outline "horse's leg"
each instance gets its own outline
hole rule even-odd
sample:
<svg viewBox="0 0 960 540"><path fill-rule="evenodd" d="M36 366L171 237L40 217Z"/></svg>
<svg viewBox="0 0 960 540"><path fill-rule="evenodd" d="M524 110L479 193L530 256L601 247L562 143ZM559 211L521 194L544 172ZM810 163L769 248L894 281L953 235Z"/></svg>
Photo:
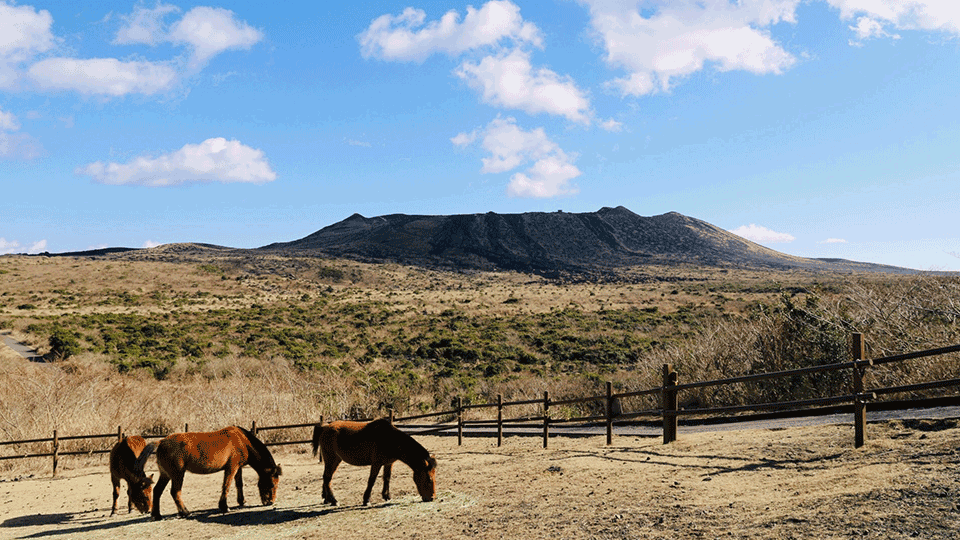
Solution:
<svg viewBox="0 0 960 540"><path fill-rule="evenodd" d="M384 464L383 469L383 484L382 495L384 500L387 501L391 499L389 489L393 462L389 462Z"/></svg>
<svg viewBox="0 0 960 540"><path fill-rule="evenodd" d="M160 499L163 491L170 480L170 478L161 472L160 476L154 488L153 494L152 509L152 520L161 520L160 507Z"/></svg>
<svg viewBox="0 0 960 540"><path fill-rule="evenodd" d="M233 469L229 463L227 469L225 469L221 495L218 507L221 512L227 512L228 510L227 498L230 485L233 481L235 476L239 474L239 468Z"/></svg>
<svg viewBox="0 0 960 540"><path fill-rule="evenodd" d="M379 473L380 472L381 464L377 463L372 464L367 486L363 496L363 504L364 506L368 505L374 484Z"/></svg>
<svg viewBox="0 0 960 540"><path fill-rule="evenodd" d="M132 500L133 496L133 486L128 481L127 485L128 507L128 513L131 513L133 509L133 504Z"/></svg>
<svg viewBox="0 0 960 540"><path fill-rule="evenodd" d="M336 470L341 460L337 455L329 456L323 455L324 466L323 481L323 486L322 490L324 503L328 503L335 506L339 504L333 494L330 484L332 477Z"/></svg>
<svg viewBox="0 0 960 540"><path fill-rule="evenodd" d="M245 504L245 500L243 490L242 471L242 467L238 468L235 477L235 483L237 494L237 498L238 506L242 508Z"/></svg>
<svg viewBox="0 0 960 540"><path fill-rule="evenodd" d="M171 479L171 495L175 502L178 509L178 514L182 517L188 517L189 512L183 503L181 495L182 488L184 477L184 472L178 471L176 476Z"/></svg>
<svg viewBox="0 0 960 540"><path fill-rule="evenodd" d="M115 515L117 510L119 494L120 494L120 480L116 475L111 475L111 479L113 488L113 501L112 505L111 516Z"/></svg>

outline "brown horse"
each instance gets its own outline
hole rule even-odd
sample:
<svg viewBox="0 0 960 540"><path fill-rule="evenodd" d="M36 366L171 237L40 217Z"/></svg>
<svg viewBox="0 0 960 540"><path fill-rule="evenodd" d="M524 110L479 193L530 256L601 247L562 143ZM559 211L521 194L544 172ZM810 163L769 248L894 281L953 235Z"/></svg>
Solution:
<svg viewBox="0 0 960 540"><path fill-rule="evenodd" d="M120 493L121 479L127 482L128 506L129 513L134 505L142 513L150 512L153 479L153 475L147 476L144 471L145 463L156 447L156 443L146 444L145 438L138 436L132 436L124 438L113 447L110 453L109 462L113 492L113 500L111 516L116 513Z"/></svg>
<svg viewBox="0 0 960 540"><path fill-rule="evenodd" d="M274 460L267 447L248 430L233 425L214 432L190 433L178 433L170 435L160 441L157 447L157 460L160 476L153 493L152 517L155 521L161 519L160 508L160 498L165 487L172 479L171 494L177 506L179 515L185 518L189 513L181 500L181 492L184 476L187 471L197 474L209 474L223 470L224 477L219 505L219 511L228 511L227 496L231 481L235 479L238 505L242 507L244 502L241 468L246 465L251 466L259 475L258 487L263 505L272 505L275 501L281 468Z"/></svg>
<svg viewBox="0 0 960 540"><path fill-rule="evenodd" d="M320 461L325 463L323 478L323 501L336 506L337 502L330 487L330 481L341 461L358 466L371 466L368 484L363 496L363 504L368 505L374 484L381 468L384 470L382 495L384 500L390 500L389 485L393 463L398 460L408 465L413 471L413 478L423 502L432 501L435 496L435 485L436 459L422 446L409 435L396 428L388 419L379 419L368 423L345 421L336 421L326 425L315 425L313 436L313 453L321 452Z"/></svg>

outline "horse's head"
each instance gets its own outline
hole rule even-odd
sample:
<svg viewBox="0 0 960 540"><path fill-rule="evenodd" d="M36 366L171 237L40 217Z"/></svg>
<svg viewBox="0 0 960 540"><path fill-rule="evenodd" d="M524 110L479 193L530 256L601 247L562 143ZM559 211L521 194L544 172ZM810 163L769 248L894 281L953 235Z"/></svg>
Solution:
<svg viewBox="0 0 960 540"><path fill-rule="evenodd" d="M275 502L279 480L282 473L281 465L264 469L259 476L258 485L260 493L262 504L266 506L271 505Z"/></svg>
<svg viewBox="0 0 960 540"><path fill-rule="evenodd" d="M429 502L433 500L436 494L435 481L435 475L437 464L436 460L433 456L429 456L424 462L424 467L414 470L414 481L421 497L424 502Z"/></svg>
<svg viewBox="0 0 960 540"><path fill-rule="evenodd" d="M135 507L142 513L146 513L151 510L152 498L153 474L148 477L143 477L128 484L128 497Z"/></svg>

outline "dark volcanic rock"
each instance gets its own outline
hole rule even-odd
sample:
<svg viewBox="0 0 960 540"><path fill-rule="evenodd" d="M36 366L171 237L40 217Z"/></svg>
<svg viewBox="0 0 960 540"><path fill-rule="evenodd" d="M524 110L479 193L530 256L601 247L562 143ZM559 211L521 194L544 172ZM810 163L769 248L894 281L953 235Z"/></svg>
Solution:
<svg viewBox="0 0 960 540"><path fill-rule="evenodd" d="M356 214L299 240L265 246L260 251L349 258L375 262L387 261L422 266L468 269L502 269L549 274L569 272L593 272L654 263L663 264L688 263L698 265L824 270L903 271L898 269L845 261L827 261L790 256L761 246L705 222L673 212L653 217L640 216L623 207L605 208L593 213L543 213L501 214L494 213L445 216L406 215L398 214L369 218Z"/></svg>

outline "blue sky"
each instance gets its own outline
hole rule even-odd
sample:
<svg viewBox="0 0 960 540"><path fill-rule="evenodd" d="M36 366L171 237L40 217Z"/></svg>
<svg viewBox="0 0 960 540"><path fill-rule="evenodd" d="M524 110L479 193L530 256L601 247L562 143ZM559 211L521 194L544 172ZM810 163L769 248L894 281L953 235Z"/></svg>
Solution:
<svg viewBox="0 0 960 540"><path fill-rule="evenodd" d="M108 246L142 247L174 242L200 242L247 248L300 238L351 215L506 213L537 211L589 212L620 204L645 217L677 210L786 253L811 257L836 257L929 270L960 270L960 196L960 5L953 0L632 0L329 2L281 3L101 2L79 9L73 1L0 2L0 253L75 251Z"/></svg>

